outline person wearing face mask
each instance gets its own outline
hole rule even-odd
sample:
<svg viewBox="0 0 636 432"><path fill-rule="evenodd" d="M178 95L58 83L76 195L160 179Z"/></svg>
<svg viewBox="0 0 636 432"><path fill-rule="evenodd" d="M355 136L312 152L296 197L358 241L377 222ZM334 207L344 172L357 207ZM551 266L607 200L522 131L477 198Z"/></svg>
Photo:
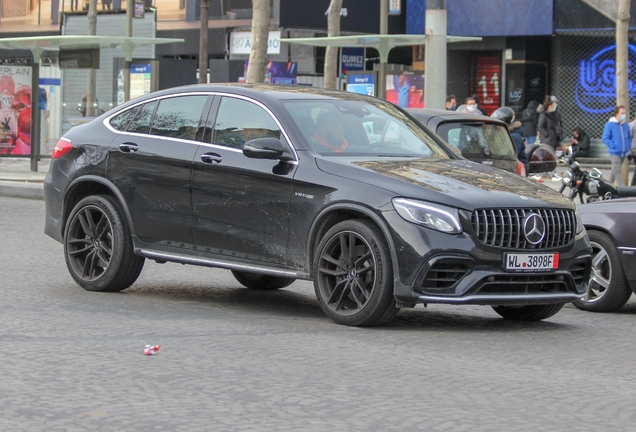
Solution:
<svg viewBox="0 0 636 432"><path fill-rule="evenodd" d="M477 109L482 115L487 116L488 114L486 110L482 108L480 100L477 94L473 94L472 97L475 101L476 103Z"/></svg>
<svg viewBox="0 0 636 432"><path fill-rule="evenodd" d="M546 144L553 153L558 150L561 150L561 141L563 138L562 126L560 114L556 112L558 104L556 97L552 96L544 105L544 110L539 114L538 126L539 136L542 144Z"/></svg>
<svg viewBox="0 0 636 432"><path fill-rule="evenodd" d="M466 112L471 113L480 113L478 109L477 103L474 97L470 97L466 98L465 103L465 108Z"/></svg>
<svg viewBox="0 0 636 432"><path fill-rule="evenodd" d="M609 178L610 182L616 182L617 186L625 186L621 173L621 168L626 159L627 155L631 148L632 137L629 125L626 120L626 111L624 106L616 106L613 111L613 115L605 125L602 138L603 142L608 148L610 156L612 168Z"/></svg>
<svg viewBox="0 0 636 432"><path fill-rule="evenodd" d="M446 101L446 110L455 111L457 107L457 103L455 95L451 94L452 95L447 96Z"/></svg>

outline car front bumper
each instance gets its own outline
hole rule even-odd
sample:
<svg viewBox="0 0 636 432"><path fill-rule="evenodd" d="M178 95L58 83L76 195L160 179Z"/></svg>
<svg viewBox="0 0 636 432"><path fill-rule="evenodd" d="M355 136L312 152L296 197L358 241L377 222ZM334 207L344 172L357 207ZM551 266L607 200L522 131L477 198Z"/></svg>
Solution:
<svg viewBox="0 0 636 432"><path fill-rule="evenodd" d="M457 235L446 234L406 222L395 213L387 212L385 216L390 227L397 260L395 284L395 295L398 302L404 305L427 303L498 305L521 305L567 303L581 299L586 293L591 265L591 247L584 231L576 236L572 243L563 247L546 250L520 250L489 246L480 243L472 238L470 229L463 222L464 232ZM559 267L552 271L522 272L506 271L503 258L509 252L559 253Z"/></svg>

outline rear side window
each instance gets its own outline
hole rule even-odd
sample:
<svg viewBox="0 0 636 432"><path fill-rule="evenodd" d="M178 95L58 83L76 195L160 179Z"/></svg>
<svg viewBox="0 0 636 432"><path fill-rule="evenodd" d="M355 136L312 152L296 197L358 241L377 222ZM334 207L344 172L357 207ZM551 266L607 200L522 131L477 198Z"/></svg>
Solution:
<svg viewBox="0 0 636 432"><path fill-rule="evenodd" d="M152 123L151 134L160 136L194 140L200 120L203 108L208 96L198 95L195 96L184 96L164 99L160 101Z"/></svg>
<svg viewBox="0 0 636 432"><path fill-rule="evenodd" d="M130 124L127 129L128 132L142 133L146 134L149 132L153 114L157 105L157 101L145 104L141 109L138 114Z"/></svg>
<svg viewBox="0 0 636 432"><path fill-rule="evenodd" d="M516 159L516 150L507 130L504 126L480 122L470 123L448 122L443 124L438 127L437 133L449 143L453 145L459 149L464 157L469 158Z"/></svg>
<svg viewBox="0 0 636 432"><path fill-rule="evenodd" d="M252 139L269 137L280 139L281 132L274 120L266 111L256 104L243 100L239 99L224 97L221 101L215 122L212 143L242 150L244 143Z"/></svg>
<svg viewBox="0 0 636 432"><path fill-rule="evenodd" d="M110 125L115 129L119 131L125 131L130 123L135 117L140 110L141 106L136 106L123 112L114 117L110 121Z"/></svg>

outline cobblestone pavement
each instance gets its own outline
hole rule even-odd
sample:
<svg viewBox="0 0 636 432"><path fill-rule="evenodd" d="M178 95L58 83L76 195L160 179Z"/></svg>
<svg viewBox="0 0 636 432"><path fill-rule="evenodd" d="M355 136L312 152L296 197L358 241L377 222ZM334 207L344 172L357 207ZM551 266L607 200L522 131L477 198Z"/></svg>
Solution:
<svg viewBox="0 0 636 432"><path fill-rule="evenodd" d="M502 320L487 306L434 306L401 311L391 323L383 328L363 329L337 326L324 316L317 303L310 282L298 282L279 292L253 292L240 287L228 271L173 264L147 263L137 283L123 293L88 293L74 284L65 267L61 245L42 234L44 202L0 196L0 431L160 430L165 431L349 431L558 431L631 431L636 421L634 402L636 383L636 302L632 301L617 314L591 314L568 306L555 317L540 323L515 323ZM156 356L143 356L145 344L162 345Z"/></svg>

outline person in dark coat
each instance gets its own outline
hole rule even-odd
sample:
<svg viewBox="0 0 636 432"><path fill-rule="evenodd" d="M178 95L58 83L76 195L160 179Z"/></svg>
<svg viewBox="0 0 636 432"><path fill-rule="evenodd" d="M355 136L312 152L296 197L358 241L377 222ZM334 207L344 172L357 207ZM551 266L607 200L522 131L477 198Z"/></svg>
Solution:
<svg viewBox="0 0 636 432"><path fill-rule="evenodd" d="M471 97L475 100L477 107L478 111L480 111L482 115L483 115L487 116L488 114L486 110L482 108L480 100L476 93Z"/></svg>
<svg viewBox="0 0 636 432"><path fill-rule="evenodd" d="M586 132L579 127L575 127L572 134L573 136L569 145L564 146L566 147L571 146L572 150L572 160L576 160L577 157L588 157L590 149L590 139Z"/></svg>
<svg viewBox="0 0 636 432"><path fill-rule="evenodd" d="M508 127L511 137L515 145L516 150L517 154L517 159L524 164L527 174L529 171L529 164L527 156L525 149L526 145L523 134L524 134L524 130L522 127L522 123L518 121L513 121Z"/></svg>
<svg viewBox="0 0 636 432"><path fill-rule="evenodd" d="M537 109L539 104L536 100L531 100L528 104L526 109L522 113L523 136L524 136L527 145L531 145L535 143L537 136L537 132L538 120L539 114Z"/></svg>
<svg viewBox="0 0 636 432"><path fill-rule="evenodd" d="M552 96L549 103L544 108L544 110L540 113L538 123L538 131L540 140L542 144L546 144L554 152L561 149L561 141L563 138L562 126L560 114L557 111L557 101L556 97Z"/></svg>

